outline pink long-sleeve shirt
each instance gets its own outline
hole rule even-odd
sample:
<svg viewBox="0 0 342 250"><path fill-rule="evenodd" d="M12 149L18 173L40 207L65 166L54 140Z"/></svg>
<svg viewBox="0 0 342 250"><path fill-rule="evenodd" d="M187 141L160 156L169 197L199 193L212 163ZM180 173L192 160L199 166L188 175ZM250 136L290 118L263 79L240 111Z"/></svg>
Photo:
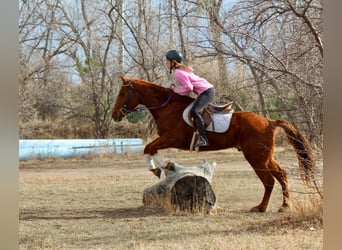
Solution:
<svg viewBox="0 0 342 250"><path fill-rule="evenodd" d="M175 92L181 95L186 95L193 91L195 94L199 95L206 90L213 87L213 85L207 81L207 80L196 75L192 72L188 72L180 69L175 69L174 73L176 80L179 85L174 89Z"/></svg>

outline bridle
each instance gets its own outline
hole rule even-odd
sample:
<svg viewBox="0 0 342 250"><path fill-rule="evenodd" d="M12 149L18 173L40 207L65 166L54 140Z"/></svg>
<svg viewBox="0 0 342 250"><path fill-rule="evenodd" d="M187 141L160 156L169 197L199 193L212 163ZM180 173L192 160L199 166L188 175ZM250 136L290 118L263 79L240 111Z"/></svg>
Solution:
<svg viewBox="0 0 342 250"><path fill-rule="evenodd" d="M121 114L124 116L129 113L135 112L136 111L149 110L153 110L162 108L166 106L170 101L172 97L172 94L168 96L168 99L163 103L159 106L149 107L137 107L131 110L127 109L127 107L130 103L133 95L133 91L141 101L141 97L135 89L134 86L134 82L132 79L129 83L129 84L124 85L121 87L129 87L129 90L127 98L125 102L122 106L119 106Z"/></svg>
<svg viewBox="0 0 342 250"><path fill-rule="evenodd" d="M129 89L128 96L125 103L120 107L120 110L122 112L121 110L123 110L127 111L127 107L128 105L131 101L132 96L133 94L134 88L133 81L130 81L129 85L123 85L123 87L129 86L130 87Z"/></svg>

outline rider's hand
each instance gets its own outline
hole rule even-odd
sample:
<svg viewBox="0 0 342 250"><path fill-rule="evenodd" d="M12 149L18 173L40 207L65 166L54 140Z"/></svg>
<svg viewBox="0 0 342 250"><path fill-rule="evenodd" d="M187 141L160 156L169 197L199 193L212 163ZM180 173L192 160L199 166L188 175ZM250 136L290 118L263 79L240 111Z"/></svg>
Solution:
<svg viewBox="0 0 342 250"><path fill-rule="evenodd" d="M169 85L168 88L172 89L176 87L177 86L173 83Z"/></svg>

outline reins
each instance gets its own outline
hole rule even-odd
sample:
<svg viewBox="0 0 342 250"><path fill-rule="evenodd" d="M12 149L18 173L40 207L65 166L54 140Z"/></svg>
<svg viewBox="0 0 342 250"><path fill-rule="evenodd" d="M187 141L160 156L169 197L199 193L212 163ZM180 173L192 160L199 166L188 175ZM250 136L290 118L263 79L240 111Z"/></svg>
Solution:
<svg viewBox="0 0 342 250"><path fill-rule="evenodd" d="M172 97L172 95L169 95L167 100L165 102L158 106L148 107L137 107L131 110L130 110L126 108L129 103L130 103L132 96L132 95L134 91L139 98L141 98L140 97L139 93L135 91L134 87L134 83L132 79L127 87L128 86L130 87L127 99L125 103L120 109L120 112L121 110L122 114L126 114L138 111L149 110L154 110L164 108L170 101Z"/></svg>

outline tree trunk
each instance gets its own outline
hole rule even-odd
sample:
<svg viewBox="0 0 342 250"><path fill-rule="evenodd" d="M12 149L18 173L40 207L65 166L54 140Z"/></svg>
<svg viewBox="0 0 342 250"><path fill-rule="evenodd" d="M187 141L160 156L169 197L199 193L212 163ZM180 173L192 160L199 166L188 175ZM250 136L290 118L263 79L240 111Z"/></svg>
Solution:
<svg viewBox="0 0 342 250"><path fill-rule="evenodd" d="M146 206L163 208L168 211L172 210L191 211L197 211L209 213L216 201L216 197L212 189L211 184L213 173L216 163L210 163L204 161L197 166L189 167L185 167L172 162L169 163L167 169L164 170L165 175L165 179L154 185L145 189L143 193L143 204Z"/></svg>

